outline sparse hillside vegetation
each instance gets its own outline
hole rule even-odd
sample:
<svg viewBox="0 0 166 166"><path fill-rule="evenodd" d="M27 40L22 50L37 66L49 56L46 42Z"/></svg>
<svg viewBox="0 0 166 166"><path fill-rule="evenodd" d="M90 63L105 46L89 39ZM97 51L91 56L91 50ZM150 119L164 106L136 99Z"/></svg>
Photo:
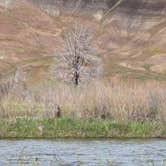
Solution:
<svg viewBox="0 0 166 166"><path fill-rule="evenodd" d="M165 2L162 0L156 3L149 2L145 4L141 1L134 0L134 4L132 0L122 1L106 18L102 26L100 20L96 20L95 15L101 13L100 17L104 16L116 3L113 1L98 2L86 1L80 1L80 5L76 2L74 6L78 9L66 10L70 8L70 1L66 1L64 4L59 1L44 1L36 0L28 1L13 1L12 5L8 8L1 6L0 11L0 61L6 61L11 64L29 66L28 60L40 59L43 63L43 69L41 64L40 68L36 68L35 72L42 73L41 70L47 73L45 66L50 65L47 60L43 62L43 57L50 57L56 55L63 48L62 35L63 31L75 23L90 27L94 34L93 40L92 42L97 53L104 62L104 66L103 70L107 73L107 77L117 76L118 77L124 76L128 78L152 79L165 80L165 42L166 44L165 37L166 32L165 29ZM49 6L52 7L51 11L61 10L60 14L55 16L50 15L42 9ZM114 68L107 66L109 62L113 63L117 66L122 69L117 72ZM28 71L35 80L36 76L33 69L28 70ZM151 66L147 73L147 64L150 64ZM121 64L125 64L125 68L126 70L122 71L124 66ZM128 70L129 68L130 72L124 72ZM159 78L155 76L159 74Z"/></svg>

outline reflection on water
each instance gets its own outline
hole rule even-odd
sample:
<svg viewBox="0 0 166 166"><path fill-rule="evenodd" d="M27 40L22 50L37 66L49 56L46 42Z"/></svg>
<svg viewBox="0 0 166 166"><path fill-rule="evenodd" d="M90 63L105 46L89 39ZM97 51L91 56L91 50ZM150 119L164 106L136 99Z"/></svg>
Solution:
<svg viewBox="0 0 166 166"><path fill-rule="evenodd" d="M37 163L37 165L44 166L51 166L49 165L57 166L61 165L72 166L78 165L93 166L99 165L103 166L107 165L116 166L141 166L152 165L159 166L164 165L164 159L166 159L166 140L0 140L0 166L7 165L11 165L13 166L21 164L24 165L33 165L33 163Z"/></svg>

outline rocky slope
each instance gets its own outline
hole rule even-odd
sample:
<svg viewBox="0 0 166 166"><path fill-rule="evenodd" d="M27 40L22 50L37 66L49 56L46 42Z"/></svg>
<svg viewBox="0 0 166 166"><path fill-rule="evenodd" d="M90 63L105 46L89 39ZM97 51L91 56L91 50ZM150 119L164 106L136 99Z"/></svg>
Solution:
<svg viewBox="0 0 166 166"><path fill-rule="evenodd" d="M161 0L156 1L152 0L98 0L17 0L0 0L0 53L1 69L4 62L23 65L27 71L34 71L32 73L38 75L46 74L46 69L52 62L51 57L57 53L61 48L61 32L66 28L75 22L87 25L94 31L94 44L98 53L103 58L104 74L106 76L118 76L140 78L147 78L166 79L166 73L166 0Z"/></svg>

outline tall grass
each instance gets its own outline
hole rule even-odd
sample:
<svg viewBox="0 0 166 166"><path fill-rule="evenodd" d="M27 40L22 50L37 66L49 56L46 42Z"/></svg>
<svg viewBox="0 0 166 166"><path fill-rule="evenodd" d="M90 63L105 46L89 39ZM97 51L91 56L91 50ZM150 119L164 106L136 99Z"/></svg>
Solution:
<svg viewBox="0 0 166 166"><path fill-rule="evenodd" d="M70 85L64 84L57 84L55 88L49 87L43 87L42 89L35 91L31 91L27 89L18 87L6 98L1 101L1 105L3 105L3 110L1 107L0 113L0 117L7 118L25 117L38 118L56 118L57 116L61 116L65 118L80 119L109 119L119 121L136 121L157 120L162 122L166 121L166 85L158 82L150 83L123 82L118 81L117 83L98 81L90 83L81 85L76 88Z"/></svg>

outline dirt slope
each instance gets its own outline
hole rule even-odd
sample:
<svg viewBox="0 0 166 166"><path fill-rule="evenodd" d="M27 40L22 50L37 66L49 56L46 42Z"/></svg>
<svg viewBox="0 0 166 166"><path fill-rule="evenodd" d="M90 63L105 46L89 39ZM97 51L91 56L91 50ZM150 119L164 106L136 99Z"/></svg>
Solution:
<svg viewBox="0 0 166 166"><path fill-rule="evenodd" d="M94 44L98 53L103 59L104 72L103 76L111 77L114 76L118 76L145 79L153 79L166 80L166 6L165 0L154 1L152 0L131 0L121 1L112 12L109 12L112 7L116 4L116 0L95 1L77 0L66 1L56 0L49 0L45 1L39 0L12 0L11 3L6 4L4 0L0 0L0 68L6 71L5 62L24 66L25 70L30 72L33 77L43 77L43 72L46 76L47 69L52 62L52 58L51 57L57 54L61 48L61 32L66 28L75 22L87 25L94 31Z"/></svg>

